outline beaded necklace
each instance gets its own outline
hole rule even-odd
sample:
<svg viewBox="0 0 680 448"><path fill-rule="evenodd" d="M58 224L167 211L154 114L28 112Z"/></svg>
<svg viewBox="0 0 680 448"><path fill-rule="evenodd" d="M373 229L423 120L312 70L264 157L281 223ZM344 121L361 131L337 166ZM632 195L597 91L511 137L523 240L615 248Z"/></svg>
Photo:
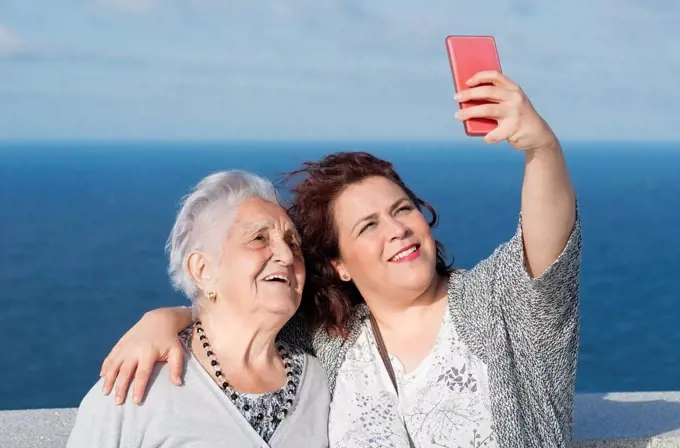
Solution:
<svg viewBox="0 0 680 448"><path fill-rule="evenodd" d="M276 415L265 416L264 414L260 413L254 417L258 420L263 421L272 421L275 425L279 423L288 415L294 401L297 390L296 384L293 380L294 375L293 366L289 353L282 345L277 343L277 347L286 371L286 383L283 389L285 397L285 402ZM200 321L196 321L195 326L200 340L213 368L220 387L225 393L235 404L246 412L250 411L249 405L244 399L246 395L234 390L223 375L221 367L208 341L207 337Z"/></svg>

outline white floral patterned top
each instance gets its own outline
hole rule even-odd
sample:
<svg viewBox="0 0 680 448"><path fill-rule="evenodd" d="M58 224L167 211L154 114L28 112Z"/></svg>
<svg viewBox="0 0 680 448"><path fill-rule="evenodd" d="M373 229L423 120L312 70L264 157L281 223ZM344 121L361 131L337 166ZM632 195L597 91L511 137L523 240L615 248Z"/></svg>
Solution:
<svg viewBox="0 0 680 448"><path fill-rule="evenodd" d="M405 372L403 366L395 356L390 355L399 389L399 397L395 392L390 379L380 357L368 319L358 340L348 352L345 361L339 371L329 419L329 438L331 448L370 447L409 447L403 425L405 421L414 444L418 447L466 447L497 447L490 407L486 366L468 350L455 331L450 313L447 308L434 348L418 367L411 372Z"/></svg>

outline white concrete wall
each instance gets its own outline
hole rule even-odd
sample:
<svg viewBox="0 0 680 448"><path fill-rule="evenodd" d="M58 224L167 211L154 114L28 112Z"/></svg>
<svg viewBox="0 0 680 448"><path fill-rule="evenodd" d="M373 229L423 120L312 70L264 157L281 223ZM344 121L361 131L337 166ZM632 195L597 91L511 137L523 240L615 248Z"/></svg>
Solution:
<svg viewBox="0 0 680 448"><path fill-rule="evenodd" d="M661 448L680 447L680 392L661 392L657 393L631 393L585 394L576 396L574 423L574 447L581 448L615 447L620 448ZM42 410L10 411L0 411L0 448L59 448L64 447L76 413L76 409L44 409Z"/></svg>

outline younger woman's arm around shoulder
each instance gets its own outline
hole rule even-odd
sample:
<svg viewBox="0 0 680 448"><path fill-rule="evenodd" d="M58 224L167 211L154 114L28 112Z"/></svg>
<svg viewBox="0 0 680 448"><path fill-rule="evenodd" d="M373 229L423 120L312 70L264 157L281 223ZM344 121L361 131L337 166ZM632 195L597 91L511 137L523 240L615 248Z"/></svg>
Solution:
<svg viewBox="0 0 680 448"><path fill-rule="evenodd" d="M121 404L125 401L130 383L134 380L132 399L135 403L139 403L144 395L150 375L156 362L168 362L170 380L177 385L181 385L183 350L178 334L192 323L191 309L183 307L157 309L147 312L117 343L103 362L101 374L104 379L103 391L104 395L110 394L115 383L115 402Z"/></svg>

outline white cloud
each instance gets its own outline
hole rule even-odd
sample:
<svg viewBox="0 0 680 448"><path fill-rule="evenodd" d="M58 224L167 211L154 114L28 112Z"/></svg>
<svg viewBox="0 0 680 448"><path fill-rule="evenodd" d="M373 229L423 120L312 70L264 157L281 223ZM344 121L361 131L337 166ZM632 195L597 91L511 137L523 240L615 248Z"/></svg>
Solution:
<svg viewBox="0 0 680 448"><path fill-rule="evenodd" d="M23 47L23 42L17 35L7 28L0 25L0 57L7 56L12 56L22 51Z"/></svg>

